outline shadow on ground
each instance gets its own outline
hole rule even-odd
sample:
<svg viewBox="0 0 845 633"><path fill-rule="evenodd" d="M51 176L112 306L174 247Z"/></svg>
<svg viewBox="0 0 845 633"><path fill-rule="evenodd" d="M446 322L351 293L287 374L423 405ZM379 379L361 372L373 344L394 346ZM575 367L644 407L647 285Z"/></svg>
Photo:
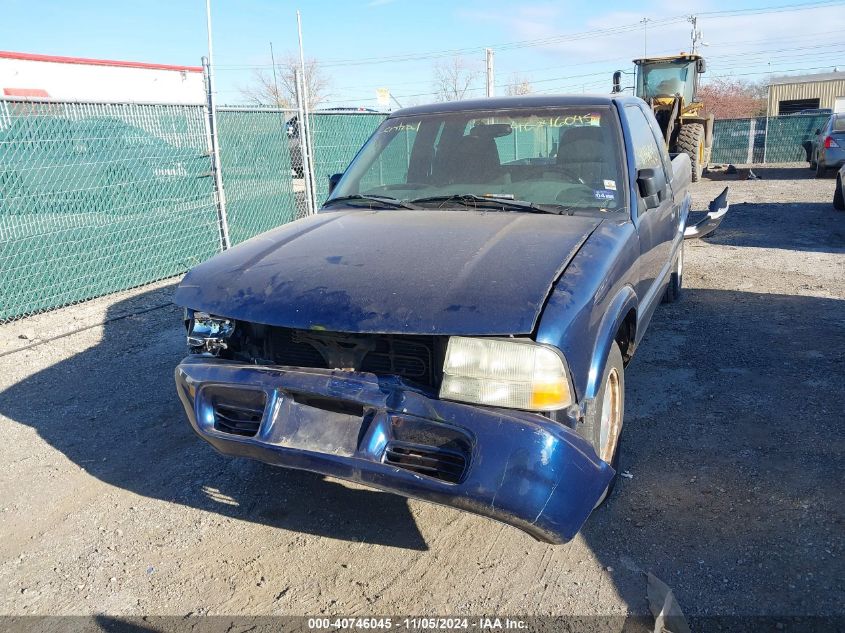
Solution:
<svg viewBox="0 0 845 633"><path fill-rule="evenodd" d="M682 302L658 311L647 341L627 370L627 400L620 469L634 477L621 480L609 502L592 515L582 533L598 557L611 567L652 572L672 587L687 614L829 614L842 608L843 493L838 473L845 467L842 420L845 398L840 378L845 361L845 300L713 290L686 290ZM619 582L616 588L630 605L642 603L642 585Z"/></svg>
<svg viewBox="0 0 845 633"><path fill-rule="evenodd" d="M191 431L176 393L173 372L185 350L184 329L181 323L181 308L169 307L106 323L100 343L17 384L0 394L0 413L17 422L31 426L46 441L99 480L142 495L285 529L335 538L419 550L427 548L403 497L341 485L307 472L278 469L258 463L221 456ZM162 303L172 295L173 286L115 304L109 308L109 317L131 314L135 305Z"/></svg>
<svg viewBox="0 0 845 633"><path fill-rule="evenodd" d="M793 166L775 166L747 165L737 168L737 173L731 174L721 167L717 169L708 169L704 175L704 179L715 181L723 181L728 185L730 181L747 180L750 170L757 177L763 180L801 180L815 178L815 171L806 166L797 167Z"/></svg>
<svg viewBox="0 0 845 633"><path fill-rule="evenodd" d="M845 215L834 209L831 203L809 202L794 203L746 203L732 204L727 217L720 228L710 236L702 239L708 243L728 246L766 248L776 248L797 251L837 253L845 253ZM832 226L831 219L841 218L844 222ZM761 221L761 216L765 216L765 221ZM753 208L753 213L747 212Z"/></svg>

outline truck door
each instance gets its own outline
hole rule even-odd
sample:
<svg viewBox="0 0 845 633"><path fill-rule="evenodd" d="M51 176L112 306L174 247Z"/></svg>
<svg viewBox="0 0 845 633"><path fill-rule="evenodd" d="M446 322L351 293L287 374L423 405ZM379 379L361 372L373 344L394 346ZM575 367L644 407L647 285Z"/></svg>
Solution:
<svg viewBox="0 0 845 633"><path fill-rule="evenodd" d="M663 155L666 150L654 135L649 119L638 105L632 104L626 106L624 110L630 132L635 161L636 170L650 168L663 172L666 182L667 192L659 206L647 210L641 197L637 195L636 213L640 244L640 275L636 290L642 305L647 311L658 302L664 274L668 269L671 251L671 246L675 231L673 196L671 190L671 172L667 173Z"/></svg>

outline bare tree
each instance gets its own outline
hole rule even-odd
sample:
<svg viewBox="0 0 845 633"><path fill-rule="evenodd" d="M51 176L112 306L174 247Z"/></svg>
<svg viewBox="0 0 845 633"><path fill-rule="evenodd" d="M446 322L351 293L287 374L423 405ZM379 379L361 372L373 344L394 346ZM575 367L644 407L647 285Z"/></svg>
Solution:
<svg viewBox="0 0 845 633"><path fill-rule="evenodd" d="M697 99L705 104L707 111L714 114L716 119L733 118L742 118L766 115L766 84L745 81L740 79L726 78L717 78L709 81L698 89Z"/></svg>
<svg viewBox="0 0 845 633"><path fill-rule="evenodd" d="M243 96L256 105L290 108L297 108L295 72L300 68L299 58L289 53L282 61L277 62L274 75L272 67L270 70L258 69L254 72L252 83L248 86L240 89ZM308 109L314 109L329 97L330 81L316 59L311 58L306 60L305 67L305 81L308 97Z"/></svg>
<svg viewBox="0 0 845 633"><path fill-rule="evenodd" d="M515 96L532 94L534 90L529 78L525 75L514 71L510 77L510 79L506 87L506 96Z"/></svg>
<svg viewBox="0 0 845 633"><path fill-rule="evenodd" d="M434 80L435 98L439 101L455 101L464 99L473 84L481 74L479 69L475 68L462 57L456 56L448 60L436 63L434 67Z"/></svg>

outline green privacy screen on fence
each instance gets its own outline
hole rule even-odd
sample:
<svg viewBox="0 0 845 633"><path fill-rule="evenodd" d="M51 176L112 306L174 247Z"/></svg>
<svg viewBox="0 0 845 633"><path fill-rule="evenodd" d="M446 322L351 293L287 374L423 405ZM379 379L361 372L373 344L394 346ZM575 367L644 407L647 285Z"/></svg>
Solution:
<svg viewBox="0 0 845 633"><path fill-rule="evenodd" d="M291 155L286 123L296 112L273 109L261 110L257 109L219 108L218 113L218 135L230 238L233 245L258 234L306 215L304 187L296 187L291 175Z"/></svg>
<svg viewBox="0 0 845 633"><path fill-rule="evenodd" d="M714 130L714 141L711 163L771 163L800 162L808 160L808 145L812 141L816 129L823 127L828 117L827 115L789 115L777 117L760 117L748 119L723 119L715 121Z"/></svg>
<svg viewBox="0 0 845 633"><path fill-rule="evenodd" d="M15 102L0 100L0 315L1 321L170 277L211 256L218 248L218 232L203 113L200 106L153 106L149 105Z"/></svg>
<svg viewBox="0 0 845 633"><path fill-rule="evenodd" d="M206 110L204 106L43 102L0 99L0 322L141 285L181 273L220 251L219 217L210 160ZM291 176L291 141L285 123L295 113L269 109L221 108L218 112L218 138L231 244L307 215L303 180ZM343 170L385 115L379 114L320 113L312 116L318 205L327 197L328 175Z"/></svg>
<svg viewBox="0 0 845 633"><path fill-rule="evenodd" d="M385 114L373 113L350 113L346 114L330 113L315 113L310 117L314 154L314 168L315 196L318 206L324 202L328 194L328 179L332 174L343 172L362 145L385 118Z"/></svg>

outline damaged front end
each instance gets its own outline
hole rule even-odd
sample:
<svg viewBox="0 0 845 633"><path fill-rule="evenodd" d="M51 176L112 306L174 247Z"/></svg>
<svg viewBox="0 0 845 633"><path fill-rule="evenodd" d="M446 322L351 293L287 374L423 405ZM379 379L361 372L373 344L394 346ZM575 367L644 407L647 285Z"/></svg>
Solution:
<svg viewBox="0 0 845 633"><path fill-rule="evenodd" d="M591 446L568 426L538 413L448 401L438 398L449 337L439 336L337 333L294 329L221 319L198 313L189 315L189 343L193 352L176 369L177 389L194 430L221 452L349 480L391 492L454 507L514 525L540 540L558 544L574 537L613 477L613 469L597 458Z"/></svg>

